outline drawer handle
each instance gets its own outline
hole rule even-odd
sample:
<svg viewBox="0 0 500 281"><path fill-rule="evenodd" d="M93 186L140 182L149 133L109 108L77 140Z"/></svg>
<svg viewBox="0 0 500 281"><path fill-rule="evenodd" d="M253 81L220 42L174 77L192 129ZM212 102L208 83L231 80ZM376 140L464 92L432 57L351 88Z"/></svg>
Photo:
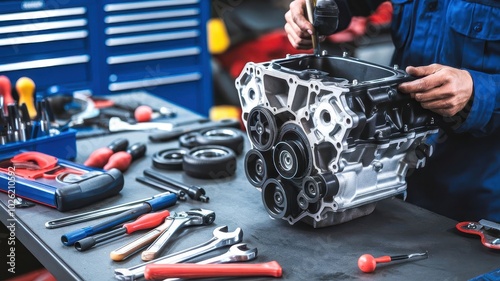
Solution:
<svg viewBox="0 0 500 281"><path fill-rule="evenodd" d="M180 49L168 51L155 52L141 53L127 55L117 56L112 56L107 58L107 63L110 65L135 62L143 61L164 59L176 57L188 56L197 55L202 51L197 47L193 47L191 48Z"/></svg>
<svg viewBox="0 0 500 281"><path fill-rule="evenodd" d="M201 73L189 73L185 74L173 76L155 77L151 78L132 81L122 82L117 82L109 84L108 89L113 92L116 91L120 91L133 89L146 88L151 87L171 84L178 83L196 81L202 78Z"/></svg>
<svg viewBox="0 0 500 281"><path fill-rule="evenodd" d="M160 30L179 28L194 27L199 26L200 21L196 19L189 20L182 20L170 22L153 23L143 24L137 24L124 26L112 27L108 27L105 31L106 35L114 35L128 33L140 32Z"/></svg>
<svg viewBox="0 0 500 281"><path fill-rule="evenodd" d="M41 22L36 24L32 24L10 25L11 26L0 27L0 34L20 32L28 32L48 30L75 27L82 27L87 25L87 19L76 19L74 20L55 21L51 22Z"/></svg>
<svg viewBox="0 0 500 281"><path fill-rule="evenodd" d="M85 63L89 62L90 58L88 55L82 55L76 56L53 58L38 60L29 61L21 62L6 64L0 64L0 72L23 70L50 67L67 65Z"/></svg>
<svg viewBox="0 0 500 281"><path fill-rule="evenodd" d="M145 35L133 36L118 38L111 38L106 40L106 46L110 47L117 46L136 44L142 43L157 42L182 39L194 38L199 36L199 31L195 30L190 31L176 32L155 34L153 35Z"/></svg>
<svg viewBox="0 0 500 281"><path fill-rule="evenodd" d="M86 13L86 7L75 7L77 8L57 9L52 9L37 11L28 12L12 13L0 15L0 21L16 21L29 20L47 18L59 17L68 16L81 15Z"/></svg>
<svg viewBox="0 0 500 281"><path fill-rule="evenodd" d="M131 14L110 16L106 16L104 20L106 24L110 24L126 22L137 21L141 21L155 19L173 18L178 17L191 16L195 16L199 14L199 9L179 9L181 10L170 11L166 11L142 13L137 13Z"/></svg>
<svg viewBox="0 0 500 281"><path fill-rule="evenodd" d="M14 37L5 39L0 39L0 46L6 46L24 44L42 43L47 42L67 40L78 39L82 39L88 37L88 31L84 30L80 30L82 31L65 32L48 34L27 36Z"/></svg>
<svg viewBox="0 0 500 281"><path fill-rule="evenodd" d="M175 1L169 0L162 1L148 1L136 2L116 4L109 4L105 5L104 10L106 12L112 12L128 10L141 9L152 8L163 7L183 5L195 4L199 3L199 0L184 0L180 1L180 0Z"/></svg>

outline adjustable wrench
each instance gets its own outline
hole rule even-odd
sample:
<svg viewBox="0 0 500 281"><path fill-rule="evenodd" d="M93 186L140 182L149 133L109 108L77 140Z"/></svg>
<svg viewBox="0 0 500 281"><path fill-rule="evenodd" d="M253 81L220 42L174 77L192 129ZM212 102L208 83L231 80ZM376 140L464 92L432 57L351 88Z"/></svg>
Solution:
<svg viewBox="0 0 500 281"><path fill-rule="evenodd" d="M170 239L176 232L184 227L188 226L201 225L208 225L213 223L215 219L215 212L209 210L203 209L192 209L188 211L180 213L174 213L174 215L170 215L167 219L173 221L168 229L159 236L146 250L142 252L141 258L145 261L149 261L154 259L158 257L158 256L165 247L167 243Z"/></svg>
<svg viewBox="0 0 500 281"><path fill-rule="evenodd" d="M232 232L228 232L228 226L222 226L217 228L213 232L213 237L209 240L201 244L151 261L129 268L121 268L115 269L115 278L126 281L133 280L143 277L146 265L154 263L159 264L170 264L183 262L190 259L223 247L233 245L242 241L243 235L241 228L237 228Z"/></svg>

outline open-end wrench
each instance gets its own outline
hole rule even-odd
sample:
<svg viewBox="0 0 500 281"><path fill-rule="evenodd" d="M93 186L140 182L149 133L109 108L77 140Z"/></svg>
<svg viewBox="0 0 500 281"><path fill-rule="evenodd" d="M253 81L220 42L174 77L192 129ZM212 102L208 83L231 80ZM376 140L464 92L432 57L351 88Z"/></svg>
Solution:
<svg viewBox="0 0 500 281"><path fill-rule="evenodd" d="M240 262L254 260L257 256L257 248L249 248L246 243L240 243L234 245L230 247L228 251L220 255L195 263L198 264L215 264L233 262ZM162 265L158 265L160 269L156 269L149 273L154 275L159 274L157 279L161 278L160 274L162 274L161 269ZM174 281L179 280L179 278L170 278L163 281ZM146 267L146 273L148 267ZM144 275L147 276L147 274Z"/></svg>
<svg viewBox="0 0 500 281"><path fill-rule="evenodd" d="M213 237L209 240L201 244L151 261L129 268L119 268L115 269L115 279L128 281L143 277L146 265L154 263L161 264L170 264L179 263L223 247L236 244L242 241L243 235L243 231L239 227L232 232L228 232L228 226L222 226L217 228L213 232Z"/></svg>
<svg viewBox="0 0 500 281"><path fill-rule="evenodd" d="M151 130L153 129L166 131L170 131L173 129L173 125L171 123L153 122L143 122L135 124L131 124L127 122L123 121L118 117L111 117L109 120L109 131L112 132L128 131L147 130Z"/></svg>
<svg viewBox="0 0 500 281"><path fill-rule="evenodd" d="M184 227L188 226L203 225L208 225L213 223L215 219L215 212L210 210L202 209L192 209L185 212L171 214L168 219L173 221L169 228L158 237L146 250L142 252L141 258L145 261L149 261L157 258L162 251L165 247L167 243L170 239L176 232Z"/></svg>

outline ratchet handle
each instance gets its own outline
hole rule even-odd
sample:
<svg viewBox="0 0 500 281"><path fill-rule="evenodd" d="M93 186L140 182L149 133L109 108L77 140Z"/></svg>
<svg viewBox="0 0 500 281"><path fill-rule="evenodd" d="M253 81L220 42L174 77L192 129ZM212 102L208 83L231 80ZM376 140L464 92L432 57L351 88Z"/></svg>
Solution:
<svg viewBox="0 0 500 281"><path fill-rule="evenodd" d="M282 277L282 269L277 261L271 261L271 262L256 264L196 264L190 263L168 264L155 264L155 263L146 265L144 275L147 280L152 280L170 278L200 278L223 277L255 277L259 276Z"/></svg>

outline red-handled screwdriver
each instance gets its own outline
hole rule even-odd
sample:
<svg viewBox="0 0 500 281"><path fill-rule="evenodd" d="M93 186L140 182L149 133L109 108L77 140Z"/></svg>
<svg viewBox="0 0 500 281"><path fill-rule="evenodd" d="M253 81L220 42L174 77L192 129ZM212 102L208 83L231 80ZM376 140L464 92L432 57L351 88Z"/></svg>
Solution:
<svg viewBox="0 0 500 281"><path fill-rule="evenodd" d="M121 172L125 172L133 161L139 158L144 156L146 151L146 145L142 143L136 143L128 148L127 151L120 151L113 154L109 159L107 163L104 167L104 170L109 170L113 168L119 169Z"/></svg>
<svg viewBox="0 0 500 281"><path fill-rule="evenodd" d="M88 158L84 163L84 165L90 167L103 168L106 164L111 156L115 153L119 151L123 151L127 149L129 143L127 139L121 138L115 140L106 147L100 148L91 153L91 154Z"/></svg>
<svg viewBox="0 0 500 281"><path fill-rule="evenodd" d="M165 220L171 213L167 210L159 212L150 213L143 215L139 217L134 221L130 223L122 224L124 225L120 228L104 233L93 236L87 237L76 242L75 243L75 248L79 251L84 251L89 249L97 244L123 234L130 234L139 230L149 229L154 228L162 224Z"/></svg>
<svg viewBox="0 0 500 281"><path fill-rule="evenodd" d="M369 273L374 272L377 263L387 263L392 261L408 259L419 257L427 258L428 257L428 253L426 252L424 253L415 253L407 255L388 256L384 256L378 257L376 258L369 254L363 254L358 260L358 266L360 270L366 273Z"/></svg>
<svg viewBox="0 0 500 281"><path fill-rule="evenodd" d="M6 76L1 74L0 79L0 95L3 96L4 113L7 113L7 105L15 103L15 101L12 96L12 85L10 79Z"/></svg>

